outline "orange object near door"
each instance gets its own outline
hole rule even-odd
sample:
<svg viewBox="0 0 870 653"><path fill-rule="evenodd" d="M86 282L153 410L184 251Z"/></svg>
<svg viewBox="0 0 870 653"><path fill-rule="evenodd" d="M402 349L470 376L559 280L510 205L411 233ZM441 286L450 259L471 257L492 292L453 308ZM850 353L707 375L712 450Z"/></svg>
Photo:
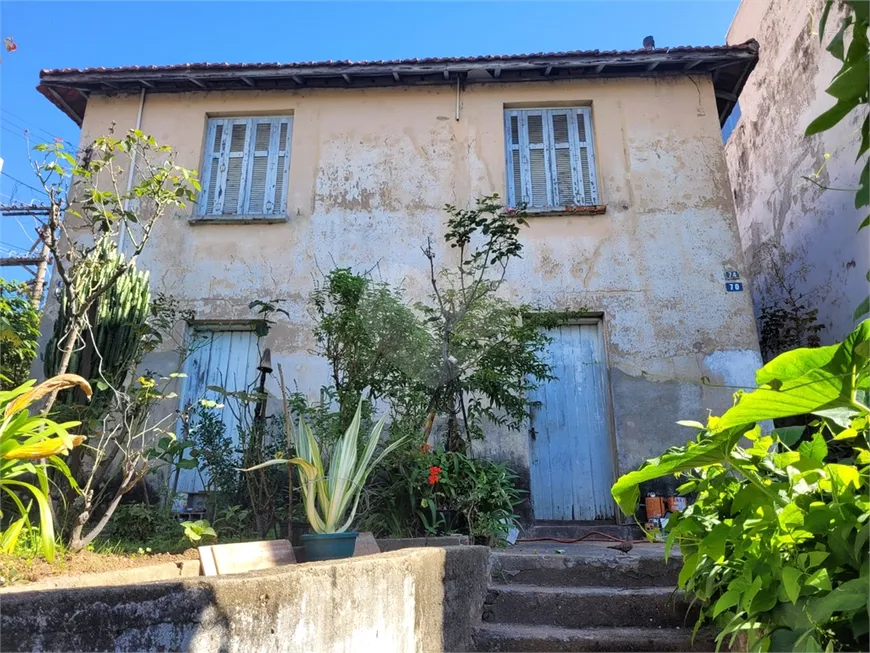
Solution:
<svg viewBox="0 0 870 653"><path fill-rule="evenodd" d="M665 505L662 497L645 497L645 505L647 517L648 520L663 517L665 513Z"/></svg>

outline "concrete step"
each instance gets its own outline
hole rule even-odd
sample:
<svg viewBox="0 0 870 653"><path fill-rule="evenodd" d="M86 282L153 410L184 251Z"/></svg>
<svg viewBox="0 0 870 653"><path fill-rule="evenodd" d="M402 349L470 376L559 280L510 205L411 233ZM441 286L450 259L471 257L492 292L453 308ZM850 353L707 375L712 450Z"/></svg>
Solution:
<svg viewBox="0 0 870 653"><path fill-rule="evenodd" d="M699 632L693 645L691 641L691 628L633 628L629 627L572 629L549 626L534 626L506 624L485 624L478 628L474 637L476 651L485 652L494 651L540 652L585 651L608 652L635 651L639 652L662 651L715 651L715 646L712 636L705 631Z"/></svg>
<svg viewBox="0 0 870 653"><path fill-rule="evenodd" d="M590 538L597 534L601 534L627 540L644 538L643 530L634 523L621 525L612 523L565 521L538 521L523 531L523 538L532 538L579 539L585 537Z"/></svg>
<svg viewBox="0 0 870 653"><path fill-rule="evenodd" d="M692 627L697 619L697 609L690 610L683 593L667 587L625 588L601 587L551 587L530 585L508 584L504 585L491 585L484 605L482 618L484 622L578 628L630 626L635 627L684 626Z"/></svg>
<svg viewBox="0 0 870 653"><path fill-rule="evenodd" d="M652 587L657 586L672 587L676 585L682 561L677 552L665 563L663 544L636 544L629 554L610 549L606 543L561 544L552 542L524 543L506 551L492 551L492 581L497 584L515 584L578 587Z"/></svg>

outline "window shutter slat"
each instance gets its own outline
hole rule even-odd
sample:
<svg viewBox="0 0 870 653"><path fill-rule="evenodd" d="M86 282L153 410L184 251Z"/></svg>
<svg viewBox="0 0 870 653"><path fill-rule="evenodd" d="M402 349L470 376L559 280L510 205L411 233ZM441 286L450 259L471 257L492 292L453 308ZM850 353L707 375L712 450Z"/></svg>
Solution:
<svg viewBox="0 0 870 653"><path fill-rule="evenodd" d="M518 116L514 114L510 116L510 124L509 128L510 140L510 144L518 146L520 142L519 137L519 120Z"/></svg>
<svg viewBox="0 0 870 653"><path fill-rule="evenodd" d="M527 119L528 129L528 141L529 145L543 145L544 141L544 123L542 115L534 115L530 114Z"/></svg>
<svg viewBox="0 0 870 653"><path fill-rule="evenodd" d="M271 214L275 211L276 194L279 140L279 127L280 119L274 119L271 124L265 193L264 213Z"/></svg>
<svg viewBox="0 0 870 653"><path fill-rule="evenodd" d="M577 109L577 132L578 146L577 146L579 169L578 175L583 193L582 202L586 205L598 205L598 200L597 184L595 174L594 151L594 145L592 141L592 129L590 112L588 108Z"/></svg>
<svg viewBox="0 0 870 653"><path fill-rule="evenodd" d="M572 156L571 149L567 148L555 149L556 184L558 196L557 204L561 206L570 206L575 204L574 178L572 167Z"/></svg>
<svg viewBox="0 0 870 653"><path fill-rule="evenodd" d="M242 176L245 160L241 157L231 157L227 164L226 184L222 212L224 214L239 214L238 208L242 185Z"/></svg>
<svg viewBox="0 0 870 653"><path fill-rule="evenodd" d="M223 125L215 121L210 121L206 137L206 155L204 159L202 170L202 188L199 199L199 213L206 215L212 213L215 199L217 183L218 162Z"/></svg>
<svg viewBox="0 0 870 653"><path fill-rule="evenodd" d="M232 135L230 145L230 153L244 153L247 133L247 124L243 123L235 122L232 126Z"/></svg>
<svg viewBox="0 0 870 653"><path fill-rule="evenodd" d="M214 212L214 207L219 169L219 158L212 157L207 171L208 178L203 187L206 197L206 201L204 210L204 214L209 215Z"/></svg>
<svg viewBox="0 0 870 653"><path fill-rule="evenodd" d="M545 158L545 150L541 149L532 149L529 153L531 196L530 195L529 205L535 207L544 207L548 205L548 195L547 191L548 179L547 168Z"/></svg>
<svg viewBox="0 0 870 653"><path fill-rule="evenodd" d="M230 135L226 167L226 178L223 202L220 213L226 215L234 215L242 212L243 207L240 207L240 202L243 198L243 193L246 162L245 155L248 143L248 120L232 120L229 131Z"/></svg>
<svg viewBox="0 0 870 653"><path fill-rule="evenodd" d="M569 138L568 115L564 113L551 113L553 136L554 144L558 146L562 144L566 145L570 142Z"/></svg>
<svg viewBox="0 0 870 653"><path fill-rule="evenodd" d="M271 135L271 122L257 121L254 128L254 141L251 165L250 181L248 194L249 198L247 213L252 214L263 214L265 206L268 162L268 152Z"/></svg>
<svg viewBox="0 0 870 653"><path fill-rule="evenodd" d="M520 203L517 197L522 188L521 162L520 151L517 149L511 151L512 188L513 192L510 203L513 207Z"/></svg>
<svg viewBox="0 0 870 653"><path fill-rule="evenodd" d="M227 181L230 142L229 131L229 125L230 121L224 120L222 124L218 166L215 177L214 194L212 209L213 214L222 214L224 205L225 193Z"/></svg>
<svg viewBox="0 0 870 653"><path fill-rule="evenodd" d="M292 127L293 123L292 118L283 119L281 124L280 141L283 153L279 155L278 172L278 178L276 182L276 202L278 206L277 211L280 214L286 214L287 194L286 186L289 173L290 154L292 139Z"/></svg>

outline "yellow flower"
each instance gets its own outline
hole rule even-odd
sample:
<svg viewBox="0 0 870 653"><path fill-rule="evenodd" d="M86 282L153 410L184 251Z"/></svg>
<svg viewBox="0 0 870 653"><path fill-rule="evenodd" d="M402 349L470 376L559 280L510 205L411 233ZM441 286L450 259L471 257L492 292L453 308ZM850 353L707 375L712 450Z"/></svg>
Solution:
<svg viewBox="0 0 870 653"><path fill-rule="evenodd" d="M35 444L20 446L10 451L3 455L3 459L15 459L32 460L49 457L60 454L67 454L69 449L63 439L58 437L52 437ZM73 446L77 446L85 440L85 436L75 435L72 439Z"/></svg>

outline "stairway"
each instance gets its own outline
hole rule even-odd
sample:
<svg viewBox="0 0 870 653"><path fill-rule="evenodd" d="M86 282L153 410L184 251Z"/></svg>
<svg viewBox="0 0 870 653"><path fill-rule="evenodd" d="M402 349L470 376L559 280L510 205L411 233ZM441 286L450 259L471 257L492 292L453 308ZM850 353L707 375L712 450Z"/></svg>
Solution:
<svg viewBox="0 0 870 653"><path fill-rule="evenodd" d="M607 544L593 543L561 544L551 542L522 543L507 551L494 551L491 557L492 577L480 625L475 634L476 651L711 651L715 648L708 634L702 631L692 646L691 633L698 611L689 609L689 602L675 588L680 565L679 557L664 563L662 544L637 544L628 554L607 548Z"/></svg>

